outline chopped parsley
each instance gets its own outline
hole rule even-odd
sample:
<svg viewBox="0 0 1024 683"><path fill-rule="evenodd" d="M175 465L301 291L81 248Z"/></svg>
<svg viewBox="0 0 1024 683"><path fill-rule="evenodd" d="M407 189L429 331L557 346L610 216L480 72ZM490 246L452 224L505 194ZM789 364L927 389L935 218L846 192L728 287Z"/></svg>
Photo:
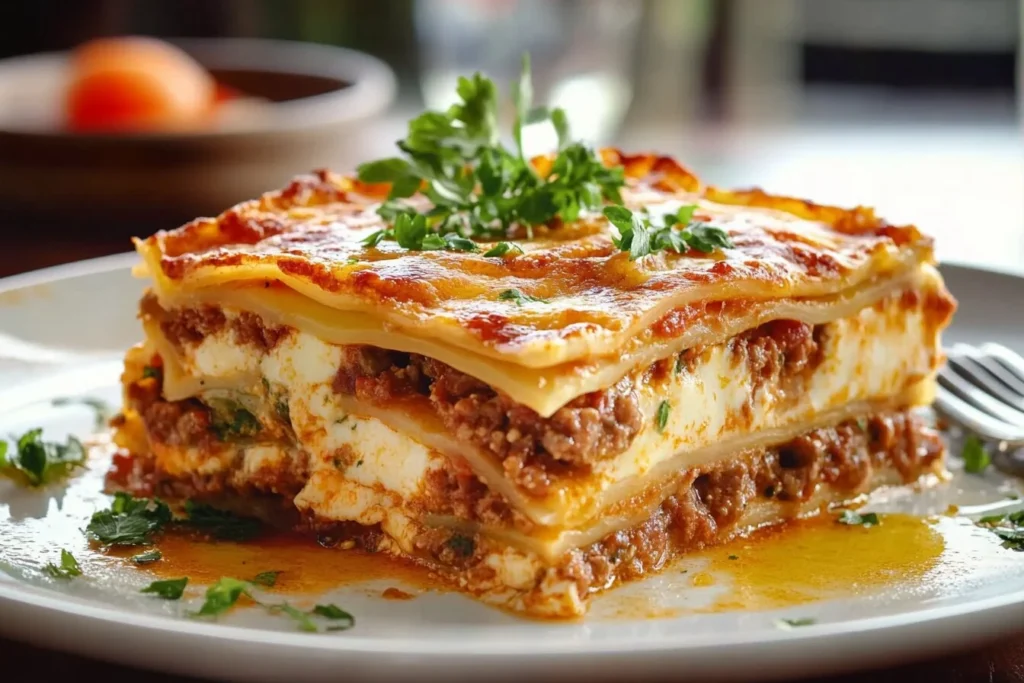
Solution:
<svg viewBox="0 0 1024 683"><path fill-rule="evenodd" d="M527 295L516 289L510 289L499 292L498 300L507 301L513 301L517 306L521 306L525 303L550 303L548 300Z"/></svg>
<svg viewBox="0 0 1024 683"><path fill-rule="evenodd" d="M328 631L344 630L353 627L355 623L354 616L333 604L319 605L314 606L312 613L316 615L335 622L339 622L328 627Z"/></svg>
<svg viewBox="0 0 1024 683"><path fill-rule="evenodd" d="M524 253L521 247L511 242L504 241L498 243L490 249L484 253L484 257L502 257L508 254L522 254Z"/></svg>
<svg viewBox="0 0 1024 683"><path fill-rule="evenodd" d="M191 501L186 501L184 508L187 517L181 522L218 540L237 541L249 540L259 535L263 527L262 523L255 518L241 517L205 504Z"/></svg>
<svg viewBox="0 0 1024 683"><path fill-rule="evenodd" d="M42 441L42 428L35 428L27 432L17 439L13 450L7 442L0 441L0 474L26 486L39 487L67 477L76 469L83 466L86 460L86 451L81 442L70 436L65 444Z"/></svg>
<svg viewBox="0 0 1024 683"><path fill-rule="evenodd" d="M259 573L254 577L252 582L256 584L268 588L275 587L278 577L282 572L278 570L273 571L268 571Z"/></svg>
<svg viewBox="0 0 1024 683"><path fill-rule="evenodd" d="M862 526L869 527L879 525L880 521L877 513L870 512L866 513L858 513L848 509L842 511L836 521L841 524L852 526Z"/></svg>
<svg viewBox="0 0 1024 683"><path fill-rule="evenodd" d="M511 93L516 113L513 127L514 151L502 146L497 123L498 93L495 83L480 74L458 80L457 93L460 101L444 112L428 111L410 121L407 136L396 144L403 155L362 164L357 171L361 182L391 184L389 195L377 212L393 226L369 236L364 243L372 248L385 239L393 239L403 248L415 250L438 249L472 251L479 249L470 238L504 237L517 225L525 226L528 237L533 227L559 219L565 222L575 221L583 209L597 209L606 201L621 203L620 189L624 184L624 169L606 166L594 150L579 142L572 142L565 111L533 105L529 58L524 55L521 76ZM541 170L528 159L523 146L523 129L531 124L550 123L558 137L557 153L549 167ZM433 206L423 214L405 200L420 191Z"/></svg>
<svg viewBox="0 0 1024 683"><path fill-rule="evenodd" d="M780 619L775 623L781 628L785 628L785 629L802 627L816 624L816 620L812 618L797 618L793 619Z"/></svg>
<svg viewBox="0 0 1024 683"><path fill-rule="evenodd" d="M68 579L82 575L82 571L75 557L69 551L62 549L60 555L60 561L59 565L49 563L44 567L44 571L52 577L60 579Z"/></svg>
<svg viewBox="0 0 1024 683"><path fill-rule="evenodd" d="M1007 549L1024 553L1024 509L1012 513L987 516L978 520L977 524L985 527L992 531L1002 542L1002 546Z"/></svg>
<svg viewBox="0 0 1024 683"><path fill-rule="evenodd" d="M103 429L109 421L113 411L109 405L104 401L100 399L91 397L61 397L53 400L52 405L56 407L71 405L83 405L90 408L94 411L95 429Z"/></svg>
<svg viewBox="0 0 1024 683"><path fill-rule="evenodd" d="M479 248L474 241L453 232L441 234L429 230L426 216L419 214L400 213L396 216L394 226L372 233L362 241L365 247L376 247L382 240L395 240L403 249L418 251L433 251L442 250L476 252Z"/></svg>
<svg viewBox="0 0 1024 683"><path fill-rule="evenodd" d="M728 556L728 560L737 560L740 558L736 555L732 554Z"/></svg>
<svg viewBox="0 0 1024 683"><path fill-rule="evenodd" d="M471 557L475 551L475 541L470 537L459 534L454 534L447 540L447 546L460 557L467 558Z"/></svg>
<svg viewBox="0 0 1024 683"><path fill-rule="evenodd" d="M230 577L223 577L207 589L202 607L192 616L203 617L216 617L226 612L236 605L238 601L243 595L273 614L285 614L294 620L300 630L310 632L321 632L321 621L325 620L329 622L323 627L323 631L338 631L354 627L355 620L352 615L333 604L317 605L310 611L301 610L286 602L271 604L262 603L251 594L252 584Z"/></svg>
<svg viewBox="0 0 1024 683"><path fill-rule="evenodd" d="M148 365L143 368L143 373L142 375L143 379L160 379L162 376L162 369L157 367Z"/></svg>
<svg viewBox="0 0 1024 683"><path fill-rule="evenodd" d="M189 581L187 577L182 578L154 581L139 592L146 594L152 594L166 600L177 600L181 598Z"/></svg>
<svg viewBox="0 0 1024 683"><path fill-rule="evenodd" d="M672 251L683 254L691 249L703 253L711 253L717 250L734 246L728 234L720 228L692 220L692 215L697 206L683 206L674 214L666 214L661 225L654 224L649 217L631 211L623 206L608 206L603 209L604 216L619 230L619 238L613 238L614 243L620 250L628 252L630 260L635 260L659 251Z"/></svg>
<svg viewBox="0 0 1024 683"><path fill-rule="evenodd" d="M257 435L262 429L262 425L255 415L248 410L230 401L228 406L214 411L214 419L210 428L219 439L224 441L250 438Z"/></svg>
<svg viewBox="0 0 1024 683"><path fill-rule="evenodd" d="M209 617L218 616L232 608L243 594L249 596L249 583L229 577L223 577L207 589L203 605L194 616Z"/></svg>
<svg viewBox="0 0 1024 683"><path fill-rule="evenodd" d="M137 565L142 565L154 563L162 559L162 554L160 550L156 549L154 549L132 556L131 561Z"/></svg>
<svg viewBox="0 0 1024 683"><path fill-rule="evenodd" d="M964 471L968 473L977 474L984 472L991 463L991 457L980 438L974 435L969 435L965 440L962 451L962 455L964 466Z"/></svg>
<svg viewBox="0 0 1024 683"><path fill-rule="evenodd" d="M92 539L104 545L119 546L147 545L151 543L153 535L163 529L173 518L167 505L158 499L138 498L118 492L109 509L97 511L92 516L86 528L87 535Z"/></svg>
<svg viewBox="0 0 1024 683"><path fill-rule="evenodd" d="M659 405L656 412L655 421L658 431L663 432L668 422L671 409L671 405L669 401L663 400Z"/></svg>

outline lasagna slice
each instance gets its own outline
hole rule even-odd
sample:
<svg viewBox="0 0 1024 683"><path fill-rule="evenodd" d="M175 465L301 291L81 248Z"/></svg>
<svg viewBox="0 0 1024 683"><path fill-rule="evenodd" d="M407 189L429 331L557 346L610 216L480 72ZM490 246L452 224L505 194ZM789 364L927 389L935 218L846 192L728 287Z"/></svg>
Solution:
<svg viewBox="0 0 1024 683"><path fill-rule="evenodd" d="M365 241L385 224L377 212L388 188L325 172L297 179L285 189L135 243L143 261L136 273L152 282L139 307L146 340L128 352L116 441L125 453L107 478L112 489L227 506L315 533L340 545L390 553L422 563L473 595L529 615L567 617L584 614L589 595L657 570L673 557L769 525L849 504L878 487L926 482L944 474L942 442L915 410L932 402L934 373L942 360L940 335L956 308L933 264L932 241L913 227L891 225L864 208L846 210L753 191L731 192L706 186L671 159L601 151L604 161L624 167L623 205L637 214L665 215L693 205L693 220L725 231L730 245L713 251L667 250L631 259L604 213L583 211L577 220L539 228L496 257L485 242L475 251L411 251L391 241Z"/></svg>

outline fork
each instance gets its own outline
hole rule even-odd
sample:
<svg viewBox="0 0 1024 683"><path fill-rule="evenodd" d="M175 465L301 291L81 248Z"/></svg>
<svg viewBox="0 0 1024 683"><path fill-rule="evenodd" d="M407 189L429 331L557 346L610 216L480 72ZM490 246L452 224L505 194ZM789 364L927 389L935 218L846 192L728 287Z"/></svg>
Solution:
<svg viewBox="0 0 1024 683"><path fill-rule="evenodd" d="M1016 476L1024 476L1024 461L1017 450L1024 445L1024 358L1006 347L996 343L987 343L977 347L960 343L946 349L947 363L938 373L938 389L935 404L936 410L948 419L983 439L997 442L999 447L992 459L993 465L1004 472Z"/></svg>

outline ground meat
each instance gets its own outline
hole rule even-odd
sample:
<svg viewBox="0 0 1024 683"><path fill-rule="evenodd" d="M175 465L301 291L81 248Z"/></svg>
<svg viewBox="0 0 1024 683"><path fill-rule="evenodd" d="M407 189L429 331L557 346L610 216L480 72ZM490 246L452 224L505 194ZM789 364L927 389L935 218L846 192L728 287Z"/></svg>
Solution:
<svg viewBox="0 0 1024 683"><path fill-rule="evenodd" d="M767 323L733 338L729 342L730 351L745 359L755 383L755 392L757 384L779 379L784 379L783 389L802 388L794 385L815 370L824 358L824 341L826 326L815 326L792 320L779 320Z"/></svg>
<svg viewBox="0 0 1024 683"><path fill-rule="evenodd" d="M205 305L200 307L179 309L160 315L161 331L170 342L179 347L185 344L200 344L205 337L218 333L227 328L233 332L235 343L255 346L264 351L272 350L289 331L288 327L268 325L258 315L245 311L229 319L220 307ZM142 311L160 311L151 293L142 300Z"/></svg>
<svg viewBox="0 0 1024 683"><path fill-rule="evenodd" d="M584 395L568 403L549 418L542 418L532 409L517 403L483 383L440 363L428 360L423 371L434 380L430 392L431 401L446 426L458 439L472 442L492 453L501 460L506 474L532 493L544 494L557 476L568 474L571 466L577 471L588 471L590 465L625 451L642 428L642 416L637 395L629 378L608 390Z"/></svg>

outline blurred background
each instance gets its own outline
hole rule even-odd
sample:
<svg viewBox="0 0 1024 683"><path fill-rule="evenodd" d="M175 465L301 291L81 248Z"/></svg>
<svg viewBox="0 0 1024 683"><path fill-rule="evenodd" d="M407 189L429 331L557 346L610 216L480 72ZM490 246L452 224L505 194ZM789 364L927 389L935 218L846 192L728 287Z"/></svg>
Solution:
<svg viewBox="0 0 1024 683"><path fill-rule="evenodd" d="M450 103L456 76L482 69L507 91L524 50L532 54L537 100L567 108L575 133L593 142L676 155L711 184L758 187L828 203L872 205L893 222L914 222L937 237L941 259L1010 268L1024 264L1024 148L1020 139L1024 105L1023 0L342 0L6 0L0 4L0 219L0 275L130 249L128 238L171 227L282 185L295 174L326 165L343 171L368 158L389 154L411 115ZM67 124L68 61L65 53L99 37L131 34L172 38L214 75L223 102L216 116L182 130L81 130Z"/></svg>

